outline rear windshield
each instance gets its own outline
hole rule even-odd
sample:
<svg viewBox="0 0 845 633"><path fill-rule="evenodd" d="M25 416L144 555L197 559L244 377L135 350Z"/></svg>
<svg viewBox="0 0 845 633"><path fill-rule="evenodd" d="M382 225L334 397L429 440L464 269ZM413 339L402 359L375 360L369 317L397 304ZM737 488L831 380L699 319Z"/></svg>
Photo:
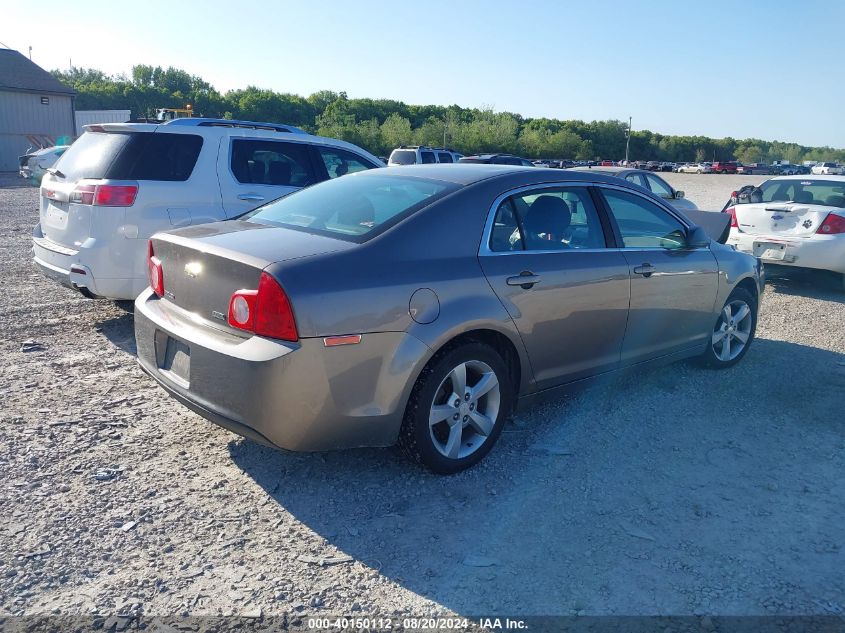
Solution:
<svg viewBox="0 0 845 633"><path fill-rule="evenodd" d="M845 208L845 182L813 179L793 180L768 180L759 187L741 194L738 199L738 203L767 203L790 202Z"/></svg>
<svg viewBox="0 0 845 633"><path fill-rule="evenodd" d="M204 140L199 135L140 132L86 132L63 154L56 167L66 179L74 181L84 178L130 180L184 181L191 176Z"/></svg>
<svg viewBox="0 0 845 633"><path fill-rule="evenodd" d="M389 162L402 165L416 164L416 152L413 150L394 150L389 158Z"/></svg>
<svg viewBox="0 0 845 633"><path fill-rule="evenodd" d="M364 176L352 175L323 182L288 195L244 215L240 218L252 222L296 229L357 241L364 241L406 217L458 188L455 184L423 179L370 175Z"/></svg>

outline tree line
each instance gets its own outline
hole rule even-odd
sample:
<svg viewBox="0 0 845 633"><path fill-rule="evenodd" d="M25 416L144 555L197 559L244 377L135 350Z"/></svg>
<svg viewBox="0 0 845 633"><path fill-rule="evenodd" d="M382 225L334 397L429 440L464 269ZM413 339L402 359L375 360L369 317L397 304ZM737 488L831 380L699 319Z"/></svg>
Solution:
<svg viewBox="0 0 845 633"><path fill-rule="evenodd" d="M496 112L491 108L465 108L460 106L409 105L397 100L360 98L351 100L345 92L322 90L306 97L251 86L221 93L202 78L173 67L135 65L129 75L108 75L99 70L72 68L68 71L53 70L54 76L77 91L76 106L77 110L100 109L129 109L134 117L152 116L156 108L183 108L189 103L197 115L209 117L287 123L317 134L345 140L363 147L376 155L387 156L392 149L404 144L447 146L465 154L484 152L511 152L530 158L566 158L578 160L610 159L619 160L625 157L627 123L618 120L592 121L528 118L512 112ZM629 156L633 160L656 160L677 162L725 160L737 159L745 163L783 160L798 164L804 160L845 161L845 149L805 146L794 143L756 139L711 138L703 136L664 135L646 130L634 130L631 135Z"/></svg>

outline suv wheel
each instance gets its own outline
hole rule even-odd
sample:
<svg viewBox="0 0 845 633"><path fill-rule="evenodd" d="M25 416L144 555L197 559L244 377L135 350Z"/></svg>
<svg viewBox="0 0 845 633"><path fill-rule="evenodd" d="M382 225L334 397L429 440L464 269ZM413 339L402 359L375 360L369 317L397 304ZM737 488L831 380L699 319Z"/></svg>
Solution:
<svg viewBox="0 0 845 633"><path fill-rule="evenodd" d="M399 438L399 445L410 458L437 473L446 474L457 473L477 463L491 450L512 410L514 395L514 388L508 368L499 354L487 345L480 343L467 343L434 357L423 371L414 387L407 406Z"/></svg>

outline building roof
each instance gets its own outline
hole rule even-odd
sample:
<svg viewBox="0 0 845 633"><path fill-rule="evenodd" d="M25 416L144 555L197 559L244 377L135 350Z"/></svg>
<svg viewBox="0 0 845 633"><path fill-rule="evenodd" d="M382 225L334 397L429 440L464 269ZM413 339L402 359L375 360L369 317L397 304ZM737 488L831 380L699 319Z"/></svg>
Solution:
<svg viewBox="0 0 845 633"><path fill-rule="evenodd" d="M0 49L0 90L16 90L23 91L75 95L76 91L61 82L48 72L17 51L9 49Z"/></svg>

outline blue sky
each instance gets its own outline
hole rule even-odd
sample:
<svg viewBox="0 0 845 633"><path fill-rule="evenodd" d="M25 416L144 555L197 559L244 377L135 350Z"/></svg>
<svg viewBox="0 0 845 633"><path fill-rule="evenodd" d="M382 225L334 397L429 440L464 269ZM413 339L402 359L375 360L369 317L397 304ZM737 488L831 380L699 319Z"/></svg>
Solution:
<svg viewBox="0 0 845 633"><path fill-rule="evenodd" d="M264 2L180 1L108 2L91 0L20 2L3 0L0 41L24 53L33 45L33 60L46 68L95 67L111 73L128 72L133 64L173 65L204 78L221 90L252 85L306 95L319 89L344 90L351 97L392 98L415 104L455 104L567 119L625 119L632 115L634 128L673 134L746 137L845 147L845 49L842 36L845 2L838 0L745 0L741 2L638 0L555 1L449 0L322 2Z"/></svg>

